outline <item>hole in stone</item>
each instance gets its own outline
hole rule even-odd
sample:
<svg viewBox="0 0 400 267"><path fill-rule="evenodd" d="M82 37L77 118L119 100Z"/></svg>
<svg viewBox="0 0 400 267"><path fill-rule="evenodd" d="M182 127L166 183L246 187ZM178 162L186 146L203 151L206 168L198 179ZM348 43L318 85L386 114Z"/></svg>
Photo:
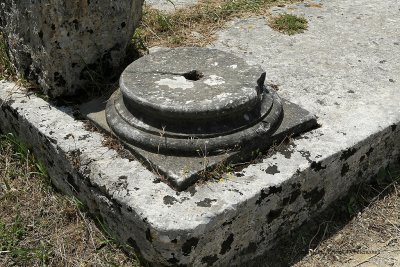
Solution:
<svg viewBox="0 0 400 267"><path fill-rule="evenodd" d="M205 76L200 72L196 70L192 70L192 71L187 72L181 75L183 76L188 80L196 81L201 79L201 78Z"/></svg>

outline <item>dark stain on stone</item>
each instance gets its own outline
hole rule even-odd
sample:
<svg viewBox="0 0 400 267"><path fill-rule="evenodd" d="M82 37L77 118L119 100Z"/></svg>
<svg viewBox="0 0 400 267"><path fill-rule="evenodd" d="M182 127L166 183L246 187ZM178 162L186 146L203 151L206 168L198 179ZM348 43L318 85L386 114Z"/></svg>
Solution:
<svg viewBox="0 0 400 267"><path fill-rule="evenodd" d="M355 148L350 148L342 152L342 156L341 154L340 160L346 160L357 152L357 149Z"/></svg>
<svg viewBox="0 0 400 267"><path fill-rule="evenodd" d="M287 148L286 148L281 151L280 152L286 159L290 159L292 154L293 154L293 149Z"/></svg>
<svg viewBox="0 0 400 267"><path fill-rule="evenodd" d="M150 242L152 242L153 239L151 235L150 228L147 228L146 233L145 231L146 236L146 239Z"/></svg>
<svg viewBox="0 0 400 267"><path fill-rule="evenodd" d="M176 202L177 202L179 201L175 198L171 196L167 195L168 196L164 196L163 201L165 205L172 205Z"/></svg>
<svg viewBox="0 0 400 267"><path fill-rule="evenodd" d="M374 150L375 149L371 147L366 153L366 156L369 157L370 155Z"/></svg>
<svg viewBox="0 0 400 267"><path fill-rule="evenodd" d="M229 225L231 225L233 220L235 219L230 220L232 221L227 221L222 224L223 227Z"/></svg>
<svg viewBox="0 0 400 267"><path fill-rule="evenodd" d="M84 140L85 140L91 136L88 134L84 134L86 135L79 136L78 139L79 141Z"/></svg>
<svg viewBox="0 0 400 267"><path fill-rule="evenodd" d="M206 264L208 265L206 266L212 266L218 259L217 255L215 254L216 255L212 255L204 257L201 259L201 263Z"/></svg>
<svg viewBox="0 0 400 267"><path fill-rule="evenodd" d="M267 191L264 189L261 190L260 196L258 200L256 202L257 205L260 205L263 200L267 197L272 194L279 193L282 191L282 187L281 186L275 187L276 186L272 186L268 188L268 191ZM267 192L269 193L266 193Z"/></svg>
<svg viewBox="0 0 400 267"><path fill-rule="evenodd" d="M134 187L134 190L138 191L140 189L138 187Z"/></svg>
<svg viewBox="0 0 400 267"><path fill-rule="evenodd" d="M211 207L211 203L214 202L218 201L216 199L212 199L206 198L205 199L199 202L196 202L197 206L202 207Z"/></svg>
<svg viewBox="0 0 400 267"><path fill-rule="evenodd" d="M190 196L194 196L195 195L197 191L196 190L195 185L194 185L190 187L189 187L187 191L192 195Z"/></svg>
<svg viewBox="0 0 400 267"><path fill-rule="evenodd" d="M313 171L317 172L323 169L326 169L326 166L322 166L322 162L318 162L314 161L310 164L312 165L310 166L312 170L315 170Z"/></svg>
<svg viewBox="0 0 400 267"><path fill-rule="evenodd" d="M167 261L172 264L174 265L172 266L177 266L177 265L179 262L179 260L175 258L175 256L173 252L172 254L172 258L168 259Z"/></svg>
<svg viewBox="0 0 400 267"><path fill-rule="evenodd" d="M360 158L359 162L361 162L365 159L365 155L362 155Z"/></svg>
<svg viewBox="0 0 400 267"><path fill-rule="evenodd" d="M394 131L396 130L397 126L398 125L394 124L392 125L391 126L391 130Z"/></svg>
<svg viewBox="0 0 400 267"><path fill-rule="evenodd" d="M277 165L271 165L273 166L270 166L264 171L268 174L270 174L274 175L278 173L280 173L280 171L278 169Z"/></svg>
<svg viewBox="0 0 400 267"><path fill-rule="evenodd" d="M242 195L244 194L237 189L228 189L228 191L236 192L237 193L241 195Z"/></svg>
<svg viewBox="0 0 400 267"><path fill-rule="evenodd" d="M281 186L275 187L277 186L272 186L270 187L269 188L269 194L273 194L282 192L282 188Z"/></svg>
<svg viewBox="0 0 400 267"><path fill-rule="evenodd" d="M123 180L127 180L127 176L123 175L121 176L119 176L118 179Z"/></svg>
<svg viewBox="0 0 400 267"><path fill-rule="evenodd" d="M188 265L183 264L179 264L179 260L176 258L174 253L171 253L172 257L173 258L168 259L167 261L172 264L172 266L182 267L186 267Z"/></svg>
<svg viewBox="0 0 400 267"><path fill-rule="evenodd" d="M172 240L171 239L171 243L177 244L175 243L177 243L177 239L176 238Z"/></svg>
<svg viewBox="0 0 400 267"><path fill-rule="evenodd" d="M156 183L161 183L161 179L157 178L153 180L153 183L158 184Z"/></svg>
<svg viewBox="0 0 400 267"><path fill-rule="evenodd" d="M349 165L348 163L344 163L341 170L341 175L342 177L346 175L346 173L350 170Z"/></svg>
<svg viewBox="0 0 400 267"><path fill-rule="evenodd" d="M263 200L268 196L268 193L266 193L266 190L262 189L260 195L260 196L256 202L257 205L260 205Z"/></svg>
<svg viewBox="0 0 400 267"><path fill-rule="evenodd" d="M43 39L43 32L41 29L38 34L40 39L44 40Z"/></svg>
<svg viewBox="0 0 400 267"><path fill-rule="evenodd" d="M196 247L200 239L193 237L189 239L182 245L182 251L184 256L188 256L192 251L192 249Z"/></svg>
<svg viewBox="0 0 400 267"><path fill-rule="evenodd" d="M310 206L317 204L324 196L325 195L325 191L324 188L318 189L319 188L314 188L312 191L308 192L303 192L303 196L306 201L310 204Z"/></svg>
<svg viewBox="0 0 400 267"><path fill-rule="evenodd" d="M231 233L228 237L221 245L221 247L220 254L223 255L229 251L231 250L231 246L234 240L234 235Z"/></svg>
<svg viewBox="0 0 400 267"><path fill-rule="evenodd" d="M188 200L191 198L186 197L182 197L181 200L180 204L181 203L183 203L183 202Z"/></svg>
<svg viewBox="0 0 400 267"><path fill-rule="evenodd" d="M283 209L284 208L278 208L280 209L272 210L270 211L267 216L267 222L270 223L274 220L279 217Z"/></svg>
<svg viewBox="0 0 400 267"><path fill-rule="evenodd" d="M241 172L237 172L234 174L238 177L242 177L245 175Z"/></svg>
<svg viewBox="0 0 400 267"><path fill-rule="evenodd" d="M51 143L56 144L57 144L57 140L55 138L47 137L47 138Z"/></svg>
<svg viewBox="0 0 400 267"><path fill-rule="evenodd" d="M299 151L300 154L310 162L308 163L312 163L312 160L310 159L311 155L309 151Z"/></svg>
<svg viewBox="0 0 400 267"><path fill-rule="evenodd" d="M122 22L121 24L121 28L124 28L126 26L126 22Z"/></svg>
<svg viewBox="0 0 400 267"><path fill-rule="evenodd" d="M55 28L55 24L52 24L51 27L52 30L54 31L56 27Z"/></svg>

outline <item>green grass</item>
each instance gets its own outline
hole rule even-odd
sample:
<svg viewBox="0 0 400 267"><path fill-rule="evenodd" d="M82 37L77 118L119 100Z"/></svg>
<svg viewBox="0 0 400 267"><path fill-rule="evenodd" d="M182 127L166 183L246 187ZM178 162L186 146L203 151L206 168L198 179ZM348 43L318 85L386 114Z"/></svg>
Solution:
<svg viewBox="0 0 400 267"><path fill-rule="evenodd" d="M281 15L274 17L270 20L270 26L274 29L278 31L289 35L293 35L295 34L304 32L308 28L308 24L307 20L303 17L298 16L290 14L281 14Z"/></svg>

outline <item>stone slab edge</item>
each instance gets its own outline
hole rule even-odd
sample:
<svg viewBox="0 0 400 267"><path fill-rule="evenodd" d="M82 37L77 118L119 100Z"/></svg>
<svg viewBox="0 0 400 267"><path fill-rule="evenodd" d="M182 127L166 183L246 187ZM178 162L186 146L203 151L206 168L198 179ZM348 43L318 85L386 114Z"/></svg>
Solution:
<svg viewBox="0 0 400 267"><path fill-rule="evenodd" d="M313 142L324 133L319 128L295 140L285 151L276 154L262 163L249 166L240 173L232 173L222 182L197 185L186 191L177 193L158 179L156 175L141 166L139 162L121 158L116 152L102 145L103 137L99 134L85 130L83 122L74 120L70 108L54 107L38 97L21 92L15 84L0 81L0 128L2 132L12 132L22 140L30 144L34 153L45 162L54 185L66 194L75 196L83 202L93 214L101 216L119 241L134 247L141 256L154 265L188 265L192 266L239 265L263 253L277 242L280 236L296 227L340 197L344 196L350 187L378 173L379 169L400 159L400 118L396 115L369 134L345 143L339 151L315 155L303 150L304 142Z"/></svg>

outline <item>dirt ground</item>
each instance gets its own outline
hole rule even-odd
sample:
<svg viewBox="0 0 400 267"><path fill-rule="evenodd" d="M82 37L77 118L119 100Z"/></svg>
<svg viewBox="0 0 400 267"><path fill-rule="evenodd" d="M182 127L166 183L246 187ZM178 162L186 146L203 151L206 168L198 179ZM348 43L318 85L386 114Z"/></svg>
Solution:
<svg viewBox="0 0 400 267"><path fill-rule="evenodd" d="M379 267L400 266L400 172L398 166L384 170L374 178L371 183L362 184L353 188L345 198L338 201L325 211L292 233L281 241L280 245L258 259L252 266L279 267L289 266L296 267L318 267L322 266L367 267L375 266Z"/></svg>
<svg viewBox="0 0 400 267"><path fill-rule="evenodd" d="M400 187L394 187L393 192L385 196L368 207L363 211L358 213L352 220L336 233L324 240L314 249L310 249L309 253L301 260L292 266L294 267L333 266L370 267L375 266L379 267L400 266ZM327 231L327 227L330 222L321 225L320 231Z"/></svg>

